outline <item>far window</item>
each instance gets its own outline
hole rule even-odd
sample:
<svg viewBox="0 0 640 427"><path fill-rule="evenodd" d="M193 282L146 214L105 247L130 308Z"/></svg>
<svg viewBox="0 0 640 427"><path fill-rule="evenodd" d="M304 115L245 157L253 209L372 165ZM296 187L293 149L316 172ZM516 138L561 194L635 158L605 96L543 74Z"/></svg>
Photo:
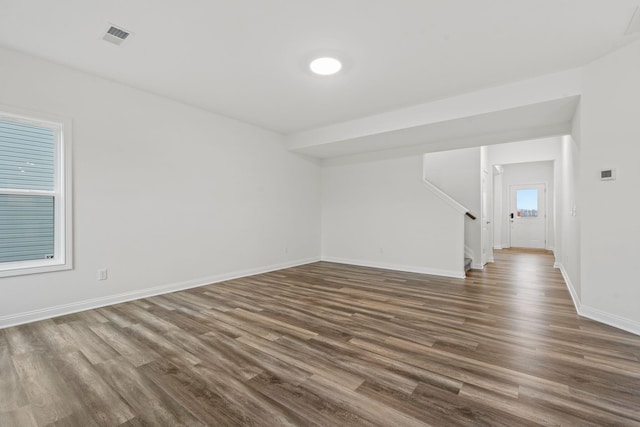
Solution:
<svg viewBox="0 0 640 427"><path fill-rule="evenodd" d="M52 121L37 117L30 117L0 112L0 276L27 274L71 268L71 228L69 159L70 142L68 133L70 125L64 121Z"/></svg>
<svg viewBox="0 0 640 427"><path fill-rule="evenodd" d="M516 197L517 199L517 217L538 217L538 189L522 189L517 191Z"/></svg>

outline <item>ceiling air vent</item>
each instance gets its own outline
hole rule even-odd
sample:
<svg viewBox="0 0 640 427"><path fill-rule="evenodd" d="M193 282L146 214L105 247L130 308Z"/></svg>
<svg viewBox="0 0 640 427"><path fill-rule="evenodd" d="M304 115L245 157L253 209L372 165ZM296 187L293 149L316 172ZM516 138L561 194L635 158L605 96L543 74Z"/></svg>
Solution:
<svg viewBox="0 0 640 427"><path fill-rule="evenodd" d="M121 28L111 25L106 32L103 37L104 40L117 45L121 45L131 34L130 32Z"/></svg>

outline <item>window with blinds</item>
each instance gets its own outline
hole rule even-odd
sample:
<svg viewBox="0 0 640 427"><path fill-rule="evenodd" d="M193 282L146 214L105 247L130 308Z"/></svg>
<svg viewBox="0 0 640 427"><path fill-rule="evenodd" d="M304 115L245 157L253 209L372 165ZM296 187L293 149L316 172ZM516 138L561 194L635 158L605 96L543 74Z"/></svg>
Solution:
<svg viewBox="0 0 640 427"><path fill-rule="evenodd" d="M66 181L63 139L63 123L44 121L29 117L0 114L0 276L57 270L56 266L67 266L67 244L70 240L67 234L67 204L65 200Z"/></svg>

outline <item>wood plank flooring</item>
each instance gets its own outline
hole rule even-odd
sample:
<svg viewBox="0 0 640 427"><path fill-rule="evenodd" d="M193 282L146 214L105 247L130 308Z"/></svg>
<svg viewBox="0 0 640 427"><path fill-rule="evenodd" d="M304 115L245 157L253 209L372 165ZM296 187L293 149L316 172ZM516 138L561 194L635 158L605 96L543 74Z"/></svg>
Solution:
<svg viewBox="0 0 640 427"><path fill-rule="evenodd" d="M201 426L377 425L386 426L520 426L551 425L584 426L640 426L640 337L577 316L560 273L552 267L553 257L547 252L502 250L484 271L471 271L467 280L450 279L322 262L93 310L21 326L0 330L0 426L137 426L178 425Z"/></svg>

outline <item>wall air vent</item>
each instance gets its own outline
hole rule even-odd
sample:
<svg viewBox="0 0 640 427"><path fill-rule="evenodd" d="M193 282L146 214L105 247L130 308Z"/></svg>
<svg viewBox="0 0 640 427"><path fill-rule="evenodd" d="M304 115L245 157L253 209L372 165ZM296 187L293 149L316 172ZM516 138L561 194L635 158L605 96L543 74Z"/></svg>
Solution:
<svg viewBox="0 0 640 427"><path fill-rule="evenodd" d="M110 26L104 35L103 40L117 45L121 45L131 34L131 32L115 26L111 25Z"/></svg>
<svg viewBox="0 0 640 427"><path fill-rule="evenodd" d="M624 34L627 35L635 34L640 32L640 7L636 7L636 8Z"/></svg>

